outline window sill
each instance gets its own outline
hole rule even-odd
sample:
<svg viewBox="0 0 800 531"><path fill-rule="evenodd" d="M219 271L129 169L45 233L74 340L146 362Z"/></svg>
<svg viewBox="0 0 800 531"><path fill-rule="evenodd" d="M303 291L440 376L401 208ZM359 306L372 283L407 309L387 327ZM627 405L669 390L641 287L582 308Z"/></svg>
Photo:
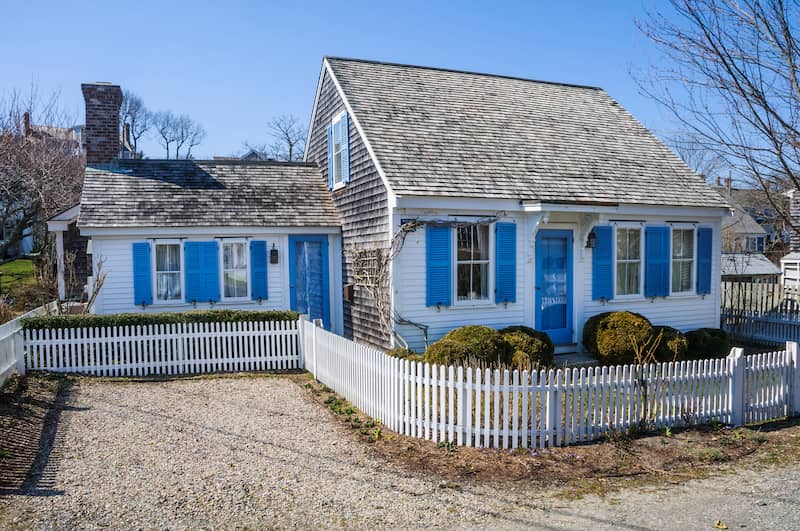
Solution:
<svg viewBox="0 0 800 531"><path fill-rule="evenodd" d="M331 190L333 192L343 189L346 187L346 183L342 182L340 182L335 184Z"/></svg>
<svg viewBox="0 0 800 531"><path fill-rule="evenodd" d="M665 297L661 297L627 296L619 296L606 302L606 304L614 305L615 304L644 303L647 302L651 302L655 300L691 300L693 299L700 300L709 295L708 294L704 296L691 292L684 293L671 294Z"/></svg>
<svg viewBox="0 0 800 531"><path fill-rule="evenodd" d="M454 303L450 308L455 309L471 309L488 308L498 306L493 302L487 300L485 301L476 301L472 302L468 301L458 302Z"/></svg>

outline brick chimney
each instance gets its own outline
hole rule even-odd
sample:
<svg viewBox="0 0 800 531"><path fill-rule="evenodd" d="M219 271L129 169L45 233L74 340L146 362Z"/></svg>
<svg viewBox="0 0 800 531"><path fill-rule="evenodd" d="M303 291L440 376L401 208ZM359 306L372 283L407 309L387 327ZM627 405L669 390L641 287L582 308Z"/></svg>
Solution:
<svg viewBox="0 0 800 531"><path fill-rule="evenodd" d="M84 134L86 150L86 160L88 165L99 164L110 164L118 157L120 144L119 113L122 101L122 92L120 86L102 82L81 84L82 93L84 97L86 113Z"/></svg>

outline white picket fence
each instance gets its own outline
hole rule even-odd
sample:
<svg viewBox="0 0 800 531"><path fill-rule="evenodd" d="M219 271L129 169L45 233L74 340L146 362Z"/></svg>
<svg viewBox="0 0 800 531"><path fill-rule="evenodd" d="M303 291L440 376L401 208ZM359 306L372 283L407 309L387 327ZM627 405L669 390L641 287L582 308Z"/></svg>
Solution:
<svg viewBox="0 0 800 531"><path fill-rule="evenodd" d="M32 317L44 315L55 310L55 302L39 307L4 324L0 325L0 389L4 385L8 378L15 370L24 373L24 359L23 355L24 351L20 332L21 328L21 320L28 317Z"/></svg>
<svg viewBox="0 0 800 531"><path fill-rule="evenodd" d="M23 343L26 354L26 369L108 376L137 376L195 374L216 372L267 371L297 369L302 367L297 321L262 322L186 323L137 326L62 329L24 330Z"/></svg>
<svg viewBox="0 0 800 531"><path fill-rule="evenodd" d="M503 448L559 446L594 440L611 429L623 430L645 419L653 427L678 426L715 421L736 425L764 421L800 413L800 373L797 343L789 343L785 351L744 357L742 349L734 349L729 358L671 363L554 370L534 372L447 367L400 360L328 332L308 322L301 323L306 367L317 378L369 415L380 420L391 430L410 436L468 446Z"/></svg>
<svg viewBox="0 0 800 531"><path fill-rule="evenodd" d="M722 329L729 333L732 337L768 345L778 345L788 341L800 342L800 320L797 316L779 313L761 313L740 310L736 311L723 309L721 316Z"/></svg>
<svg viewBox="0 0 800 531"><path fill-rule="evenodd" d="M0 376L13 368L110 376L174 375L215 372L305 369L367 414L381 421L387 428L409 436L461 445L510 449L567 445L594 440L611 430L623 430L644 420L652 427L678 426L717 421L734 425L762 422L800 413L800 360L797 343L787 343L786 350L750 356L735 348L726 359L657 364L565 369L533 372L439 366L396 359L375 348L353 342L303 319L296 321L229 323L200 323L142 326L19 331L19 324L0 329Z"/></svg>

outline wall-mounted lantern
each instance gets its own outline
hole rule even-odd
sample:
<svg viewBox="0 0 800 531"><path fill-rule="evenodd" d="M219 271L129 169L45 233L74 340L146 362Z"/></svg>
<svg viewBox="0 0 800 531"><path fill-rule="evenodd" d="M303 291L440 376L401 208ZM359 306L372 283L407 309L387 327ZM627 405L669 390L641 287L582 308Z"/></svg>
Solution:
<svg viewBox="0 0 800 531"><path fill-rule="evenodd" d="M596 235L593 229L588 235L587 238L585 247L588 249L593 249L595 248L596 240Z"/></svg>
<svg viewBox="0 0 800 531"><path fill-rule="evenodd" d="M279 262L279 257L278 250L273 242L273 245L270 251L270 264L278 264Z"/></svg>

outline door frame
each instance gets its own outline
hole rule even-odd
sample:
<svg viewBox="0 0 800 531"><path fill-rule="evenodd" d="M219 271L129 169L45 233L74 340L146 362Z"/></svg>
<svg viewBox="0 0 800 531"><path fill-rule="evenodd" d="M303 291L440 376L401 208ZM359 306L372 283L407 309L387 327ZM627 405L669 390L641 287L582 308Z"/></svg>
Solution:
<svg viewBox="0 0 800 531"><path fill-rule="evenodd" d="M553 342L556 346L573 343L574 337L575 316L574 279L575 264L574 259L574 251L575 233L574 228L541 228L536 231L534 245L534 259L533 292L533 307L534 329L544 331L541 327L541 318L539 298L541 291L537 288L538 276L541 270L541 260L543 256L539 251L540 236L567 236L567 307L566 312L567 326L566 341Z"/></svg>
<svg viewBox="0 0 800 531"><path fill-rule="evenodd" d="M328 250L329 245L328 240L328 235L289 235L289 254L288 258L289 270L290 306L291 310L295 311L297 302L295 281L296 263L296 244L304 242L317 242L321 243L323 281L322 290L323 324L326 329L330 329L331 325L330 320L330 278Z"/></svg>

